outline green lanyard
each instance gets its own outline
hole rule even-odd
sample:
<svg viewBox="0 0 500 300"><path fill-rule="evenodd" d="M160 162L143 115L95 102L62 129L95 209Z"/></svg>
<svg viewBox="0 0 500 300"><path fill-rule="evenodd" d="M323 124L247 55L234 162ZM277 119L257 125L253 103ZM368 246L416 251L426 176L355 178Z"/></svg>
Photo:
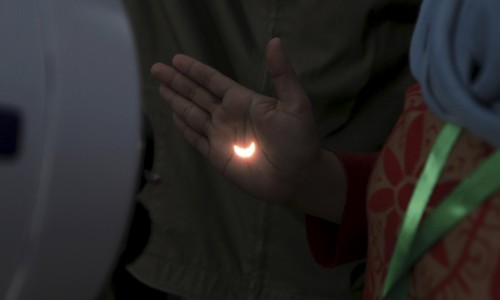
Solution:
<svg viewBox="0 0 500 300"><path fill-rule="evenodd" d="M500 149L494 153L477 167L472 174L462 180L460 184L437 206L424 222L420 222L431 195L449 155L461 132L460 128L452 124L445 124L437 138L410 200L400 231L384 284L382 295L382 299L404 299L408 298L411 268L428 250L431 246L441 239L444 235L466 217L500 188L500 177L497 172L500 167Z"/></svg>

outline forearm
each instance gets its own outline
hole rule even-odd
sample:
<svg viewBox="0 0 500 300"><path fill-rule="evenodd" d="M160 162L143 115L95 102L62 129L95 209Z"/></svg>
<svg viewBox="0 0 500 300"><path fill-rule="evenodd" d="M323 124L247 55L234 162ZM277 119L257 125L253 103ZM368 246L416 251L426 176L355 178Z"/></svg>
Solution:
<svg viewBox="0 0 500 300"><path fill-rule="evenodd" d="M347 178L342 163L335 154L327 150L322 150L318 160L304 176L302 182L297 185L295 196L287 205L293 209L295 209L310 215L314 216L336 223L340 223L346 202L347 188Z"/></svg>

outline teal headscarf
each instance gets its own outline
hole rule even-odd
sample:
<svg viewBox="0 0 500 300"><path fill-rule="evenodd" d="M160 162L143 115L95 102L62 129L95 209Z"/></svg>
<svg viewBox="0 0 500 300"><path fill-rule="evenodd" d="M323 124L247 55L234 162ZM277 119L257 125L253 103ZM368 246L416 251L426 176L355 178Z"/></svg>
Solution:
<svg viewBox="0 0 500 300"><path fill-rule="evenodd" d="M433 112L446 121L455 123L467 129L477 136L482 138L496 146L500 146L500 0L424 0L421 9L414 34L410 54L411 68L414 75L420 83L424 97L430 108Z"/></svg>

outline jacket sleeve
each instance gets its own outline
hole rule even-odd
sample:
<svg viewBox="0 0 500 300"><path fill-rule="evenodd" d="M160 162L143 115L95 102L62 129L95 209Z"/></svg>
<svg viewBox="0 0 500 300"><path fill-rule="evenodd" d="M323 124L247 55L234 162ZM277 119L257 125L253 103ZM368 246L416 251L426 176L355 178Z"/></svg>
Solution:
<svg viewBox="0 0 500 300"><path fill-rule="evenodd" d="M310 249L317 263L325 267L330 267L366 258L367 235L366 196L369 178L374 164L379 154L358 154L342 152L334 152L344 166L347 178L347 198L342 217L341 224L337 224L318 218L308 215L306 217L306 227L307 237Z"/></svg>

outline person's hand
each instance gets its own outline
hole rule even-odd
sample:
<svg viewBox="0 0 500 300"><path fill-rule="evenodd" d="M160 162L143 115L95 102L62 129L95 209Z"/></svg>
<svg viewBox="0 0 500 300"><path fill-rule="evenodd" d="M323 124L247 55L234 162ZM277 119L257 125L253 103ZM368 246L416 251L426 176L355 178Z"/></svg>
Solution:
<svg viewBox="0 0 500 300"><path fill-rule="evenodd" d="M311 105L291 65L286 58L278 38L269 41L266 52L268 70L275 86L277 98L262 95L244 87L210 67L182 54L176 55L172 61L172 67L157 62L151 69L152 76L160 82L160 94L173 110L173 118L176 125L185 138L204 155L228 178L250 194L269 201L283 202L291 199L321 162L321 151L315 128ZM235 154L234 146L247 147L253 143L256 147L254 154L246 159Z"/></svg>

